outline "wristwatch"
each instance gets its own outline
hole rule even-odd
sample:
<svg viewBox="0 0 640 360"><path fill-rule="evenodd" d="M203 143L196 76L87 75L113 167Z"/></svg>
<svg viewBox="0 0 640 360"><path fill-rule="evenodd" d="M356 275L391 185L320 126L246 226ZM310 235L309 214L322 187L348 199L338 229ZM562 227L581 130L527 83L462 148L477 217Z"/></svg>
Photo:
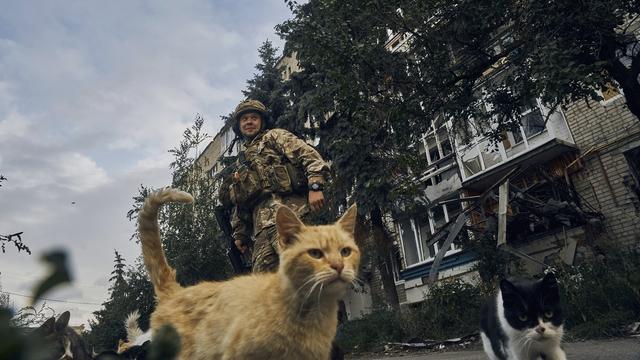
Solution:
<svg viewBox="0 0 640 360"><path fill-rule="evenodd" d="M309 185L309 189L312 191L322 191L324 187L323 184L315 182Z"/></svg>

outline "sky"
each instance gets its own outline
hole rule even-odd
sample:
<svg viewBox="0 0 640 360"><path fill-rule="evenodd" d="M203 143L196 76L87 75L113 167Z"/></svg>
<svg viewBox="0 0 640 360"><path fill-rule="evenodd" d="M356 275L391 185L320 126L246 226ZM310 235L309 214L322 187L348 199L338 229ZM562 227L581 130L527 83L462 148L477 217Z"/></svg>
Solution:
<svg viewBox="0 0 640 360"><path fill-rule="evenodd" d="M117 0L105 1L83 0L0 0L0 173L7 178L0 188L0 235L23 231L23 241L32 251L32 255L20 252L8 243L5 254L0 253L0 284L17 309L28 304L35 283L48 271L40 259L42 253L59 248L67 250L74 279L72 285L61 287L46 294L47 304L59 314L69 309L72 325L84 324L108 297L108 283L116 249L132 265L140 252L138 245L130 239L136 225L125 218L140 185L158 187L170 184L170 149L178 145L184 130L192 124L197 114L204 116L206 132L213 136L222 126L221 115L228 114L242 98L242 91L255 71L258 47L268 38L281 50L282 44L273 27L291 15L283 0Z"/></svg>

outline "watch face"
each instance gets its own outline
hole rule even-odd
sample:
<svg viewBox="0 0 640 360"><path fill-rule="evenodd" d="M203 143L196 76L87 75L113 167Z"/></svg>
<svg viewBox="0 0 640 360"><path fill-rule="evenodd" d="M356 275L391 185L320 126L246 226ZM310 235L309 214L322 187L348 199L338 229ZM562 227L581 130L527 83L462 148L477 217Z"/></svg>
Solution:
<svg viewBox="0 0 640 360"><path fill-rule="evenodd" d="M315 183L311 185L311 189L314 191L316 191L320 190L320 185L316 183Z"/></svg>

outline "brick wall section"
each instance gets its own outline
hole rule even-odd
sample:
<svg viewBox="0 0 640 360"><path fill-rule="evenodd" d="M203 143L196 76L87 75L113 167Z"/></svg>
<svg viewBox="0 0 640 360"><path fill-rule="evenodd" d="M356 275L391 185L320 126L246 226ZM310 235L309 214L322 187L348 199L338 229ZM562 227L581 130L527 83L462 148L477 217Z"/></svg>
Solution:
<svg viewBox="0 0 640 360"><path fill-rule="evenodd" d="M631 147L640 146L640 120L627 110L623 96L604 105L593 101L588 105L584 102L577 102L564 111L565 116L581 155L584 155L584 168L572 175L571 179L577 191L587 202L604 215L604 232L596 235L596 242L610 240L624 246L640 246L640 214L634 204L635 196L623 182L624 178L630 176L629 166L623 153ZM591 148L593 153L586 154Z"/></svg>

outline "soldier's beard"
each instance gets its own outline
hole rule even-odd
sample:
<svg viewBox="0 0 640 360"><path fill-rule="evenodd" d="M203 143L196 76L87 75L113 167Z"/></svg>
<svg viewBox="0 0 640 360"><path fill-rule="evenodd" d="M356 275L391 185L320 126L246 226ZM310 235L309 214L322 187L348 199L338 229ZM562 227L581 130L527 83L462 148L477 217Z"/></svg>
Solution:
<svg viewBox="0 0 640 360"><path fill-rule="evenodd" d="M247 140L251 140L261 133L263 132L263 126L261 125L259 129L253 135L243 134L243 137Z"/></svg>

